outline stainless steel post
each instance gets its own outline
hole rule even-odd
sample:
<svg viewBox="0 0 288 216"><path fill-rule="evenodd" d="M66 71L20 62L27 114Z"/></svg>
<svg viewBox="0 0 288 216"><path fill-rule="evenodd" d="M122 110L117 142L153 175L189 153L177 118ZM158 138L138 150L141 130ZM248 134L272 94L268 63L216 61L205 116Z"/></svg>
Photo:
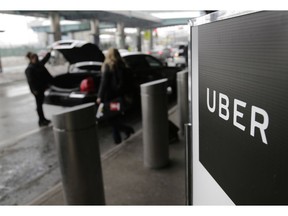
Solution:
<svg viewBox="0 0 288 216"><path fill-rule="evenodd" d="M146 83L141 85L141 93L142 113L143 135L143 146L144 166L150 168L161 168L166 166L169 162L169 143L168 128L167 93L167 79L162 79Z"/></svg>
<svg viewBox="0 0 288 216"><path fill-rule="evenodd" d="M63 186L66 203L73 205L104 205L105 203L100 155L97 131L95 120L95 107L94 103L84 104L73 108L53 116L52 119L54 132L62 177Z"/></svg>
<svg viewBox="0 0 288 216"><path fill-rule="evenodd" d="M188 70L183 70L185 71L178 72L177 75L177 101L178 109L179 123L179 127L181 134L184 134L184 126L188 121L189 123L189 113L188 94Z"/></svg>
<svg viewBox="0 0 288 216"><path fill-rule="evenodd" d="M192 139L192 125L191 123L187 123L186 125L185 123L185 143L186 141L185 152L186 170L186 176L185 180L186 186L186 205L192 205L193 203L193 161Z"/></svg>

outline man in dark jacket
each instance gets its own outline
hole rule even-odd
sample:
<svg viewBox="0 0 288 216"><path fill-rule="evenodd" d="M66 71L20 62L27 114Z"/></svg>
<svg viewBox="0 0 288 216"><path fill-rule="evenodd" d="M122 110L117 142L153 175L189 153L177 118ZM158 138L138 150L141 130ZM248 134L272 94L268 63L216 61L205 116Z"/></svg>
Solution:
<svg viewBox="0 0 288 216"><path fill-rule="evenodd" d="M40 127L43 126L48 126L51 121L45 118L43 110L44 94L44 93L48 86L52 83L53 79L51 75L45 67L45 63L49 60L50 56L50 52L48 52L44 58L40 61L39 62L38 55L35 53L28 52L26 56L29 60L29 64L25 71L25 74L32 94L35 96L37 109L36 109L39 117L39 121L38 123Z"/></svg>

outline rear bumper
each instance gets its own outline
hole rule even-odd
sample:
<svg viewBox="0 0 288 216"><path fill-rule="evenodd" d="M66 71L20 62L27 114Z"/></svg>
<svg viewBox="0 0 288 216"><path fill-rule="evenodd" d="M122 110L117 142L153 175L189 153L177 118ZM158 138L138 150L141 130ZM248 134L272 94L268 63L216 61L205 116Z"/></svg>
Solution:
<svg viewBox="0 0 288 216"><path fill-rule="evenodd" d="M94 94L90 93L74 92L57 92L47 89L49 90L45 91L45 98L44 103L47 104L63 106L73 106L83 104L85 103L96 102L97 96L97 95L95 92Z"/></svg>

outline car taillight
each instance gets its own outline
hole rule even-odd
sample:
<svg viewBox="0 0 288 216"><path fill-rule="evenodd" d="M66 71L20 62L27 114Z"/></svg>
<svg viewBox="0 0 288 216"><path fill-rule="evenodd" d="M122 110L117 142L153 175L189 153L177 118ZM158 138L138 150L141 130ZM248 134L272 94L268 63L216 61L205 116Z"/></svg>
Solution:
<svg viewBox="0 0 288 216"><path fill-rule="evenodd" d="M164 53L162 51L158 51L158 54L161 55Z"/></svg>
<svg viewBox="0 0 288 216"><path fill-rule="evenodd" d="M93 92L95 91L95 87L93 78L92 77L88 77L90 78L87 78L81 81L80 87L80 91L83 92Z"/></svg>

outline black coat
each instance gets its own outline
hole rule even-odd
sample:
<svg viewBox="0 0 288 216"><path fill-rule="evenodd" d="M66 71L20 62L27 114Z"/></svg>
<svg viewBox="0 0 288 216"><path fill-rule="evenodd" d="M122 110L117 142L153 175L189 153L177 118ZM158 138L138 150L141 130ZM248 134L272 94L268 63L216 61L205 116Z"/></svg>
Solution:
<svg viewBox="0 0 288 216"><path fill-rule="evenodd" d="M99 88L98 95L102 102L106 102L116 98L119 97L123 97L125 93L125 87L127 84L125 75L126 69L124 64L120 64L115 67L115 70L111 70L107 64L105 64L103 69L100 86Z"/></svg>
<svg viewBox="0 0 288 216"><path fill-rule="evenodd" d="M48 53L42 60L35 64L29 63L28 67L26 68L25 73L30 89L32 93L35 93L35 91L43 93L52 82L53 80L53 78L44 65L48 61L50 57L50 53Z"/></svg>

